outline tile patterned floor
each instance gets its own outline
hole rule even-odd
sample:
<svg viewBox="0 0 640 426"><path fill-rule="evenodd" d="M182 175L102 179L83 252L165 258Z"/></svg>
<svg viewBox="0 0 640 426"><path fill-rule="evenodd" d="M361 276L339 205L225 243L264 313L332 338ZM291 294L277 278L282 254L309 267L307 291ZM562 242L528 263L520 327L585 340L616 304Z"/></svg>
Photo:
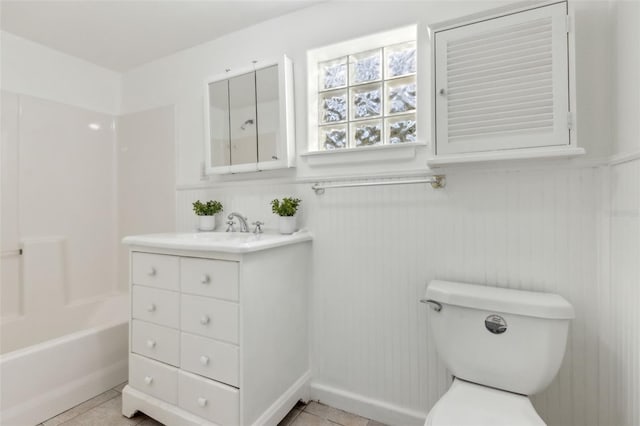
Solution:
<svg viewBox="0 0 640 426"><path fill-rule="evenodd" d="M162 424L141 413L129 419L121 415L122 396L121 392L126 383L123 383L42 423L39 426L163 426ZM371 420L313 401L308 404L298 403L277 426L386 426L378 422Z"/></svg>

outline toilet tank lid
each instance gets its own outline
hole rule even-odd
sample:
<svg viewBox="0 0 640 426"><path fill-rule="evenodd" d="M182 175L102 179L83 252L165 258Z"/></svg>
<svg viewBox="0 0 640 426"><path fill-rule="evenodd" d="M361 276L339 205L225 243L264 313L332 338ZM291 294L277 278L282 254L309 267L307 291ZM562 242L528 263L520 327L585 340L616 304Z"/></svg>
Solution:
<svg viewBox="0 0 640 426"><path fill-rule="evenodd" d="M428 285L425 297L440 303L483 310L550 319L571 319L575 317L574 310L571 304L565 299L557 294L527 291L464 283L437 280L433 280Z"/></svg>

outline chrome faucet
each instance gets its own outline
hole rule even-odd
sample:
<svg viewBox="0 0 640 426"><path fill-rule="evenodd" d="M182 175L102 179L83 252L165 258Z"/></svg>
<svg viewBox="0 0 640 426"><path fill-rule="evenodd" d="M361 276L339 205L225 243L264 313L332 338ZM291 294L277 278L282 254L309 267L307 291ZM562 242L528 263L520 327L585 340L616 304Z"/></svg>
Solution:
<svg viewBox="0 0 640 426"><path fill-rule="evenodd" d="M230 222L232 222L234 218L238 218L238 219L240 223L240 232L249 232L249 228L247 222L247 218L245 217L241 214L236 212L233 212L227 216ZM229 232L234 232L234 230L232 224L230 224L230 227L226 230Z"/></svg>

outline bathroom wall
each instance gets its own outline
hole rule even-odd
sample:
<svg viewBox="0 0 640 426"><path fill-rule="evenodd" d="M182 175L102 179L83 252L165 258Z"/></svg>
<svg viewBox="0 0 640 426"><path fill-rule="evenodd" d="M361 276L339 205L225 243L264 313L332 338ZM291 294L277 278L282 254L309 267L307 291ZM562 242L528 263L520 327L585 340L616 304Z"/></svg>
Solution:
<svg viewBox="0 0 640 426"><path fill-rule="evenodd" d="M175 231L175 162L174 109L170 107L162 107L149 110L120 116L117 120L117 134L118 218L118 241L128 235ZM118 286L121 290L128 291L129 281L129 253L126 245L118 244Z"/></svg>
<svg viewBox="0 0 640 426"><path fill-rule="evenodd" d="M418 22L433 22L503 3L499 2L392 2L331 2L299 11L231 34L145 65L126 73L123 77L122 113L129 113L167 105L176 105L177 163L177 185L189 185L200 182L203 158L204 138L203 85L207 77L224 74L226 68L236 69L250 67L252 60L270 61L286 53L294 63L294 89L296 100L296 131L298 152L307 151L306 110L306 50L313 48ZM425 151L420 157L404 167L419 170L424 169ZM306 167L306 162L302 160L298 162L298 176L318 173ZM270 177L276 176L292 178L292 173L269 173ZM386 166L378 164L378 169Z"/></svg>
<svg viewBox="0 0 640 426"><path fill-rule="evenodd" d="M533 401L549 425L611 425L608 392L620 383L609 376L600 356L607 308L598 302L605 291L599 278L604 274L598 251L601 227L607 220L602 182L610 152L610 108L607 85L593 85L594 81L609 81L608 60L609 42L608 1L576 2L578 136L588 153L587 159L447 169L448 188L437 192L425 185L331 190L318 197L309 188L315 176L355 175L385 169L380 165L314 168L299 158L296 170L201 179L203 154L202 83L207 76L222 73L225 67L244 66L252 60L287 54L293 59L295 70L297 152L306 152L306 50L378 31L418 22L425 38L424 25L496 6L491 2L328 2L275 19L140 67L123 76L123 111L129 113L174 104L177 148L176 228L181 231L194 230L196 222L189 203L198 198L222 200L227 212L238 210L273 227L277 224L268 204L272 198L295 194L304 200L300 223L315 233L311 287L312 396L345 409L394 424L422 424L426 413L447 388L449 379L430 342L425 307L417 303L430 279L454 279L493 285L559 292L573 302L578 316L572 325L565 364L553 385ZM425 152L419 152L414 160L401 165L402 170L425 174Z"/></svg>
<svg viewBox="0 0 640 426"><path fill-rule="evenodd" d="M613 106L613 155L610 170L610 207L608 227L604 236L606 242L604 254L609 256L608 289L601 302L607 311L606 322L609 326L608 333L603 336L603 350L602 357L605 367L609 369L611 391L608 397L612 421L617 425L640 425L640 315L638 309L640 305L640 120L640 83L638 79L640 72L640 50L630 47L640 45L640 3L628 1L613 1L611 5L612 37L615 42L612 52L612 88L616 101Z"/></svg>
<svg viewBox="0 0 640 426"><path fill-rule="evenodd" d="M168 105L176 105L177 169L177 185L188 185L198 182L201 177L203 155L203 83L210 76L224 74L225 69L246 68L254 60L270 60L286 53L294 62L296 109L296 132L298 152L307 152L306 65L306 50L416 23L420 24L419 37L426 41L428 24L504 5L506 1L424 1L416 2L382 1L330 2L305 9L260 24L147 64L126 73L123 77L122 114L130 113ZM579 71L576 78L579 92L577 107L581 145L587 148L589 157L598 158L609 156L608 136L609 128L600 121L588 118L607 116L609 110L606 102L599 101L607 98L606 87L594 85L593 81L607 80L608 70L607 62L599 59L607 50L607 20L602 18L607 9L607 1L575 1L574 5L576 16L576 37L580 42L576 54ZM397 163L390 166L379 163L371 168L334 167L330 170L320 170L309 167L303 158L297 164L297 176L308 176L364 173L397 169ZM427 150L420 150L414 161L401 166L402 170L424 170ZM427 141L430 129L421 129L422 141ZM428 70L429 64L427 60L421 65ZM287 172L278 175L292 177Z"/></svg>
<svg viewBox="0 0 640 426"><path fill-rule="evenodd" d="M93 300L115 291L116 198L114 113L119 101L120 75L3 32L2 36L2 238L0 242L3 251L2 264L1 298L2 321L23 320L31 314ZM21 257L14 253L21 247L25 250Z"/></svg>
<svg viewBox="0 0 640 426"><path fill-rule="evenodd" d="M313 396L325 402L393 424L422 424L427 411L448 387L449 379L430 342L426 307L418 301L430 279L446 279L560 293L575 305L577 317L572 326L565 363L556 381L546 392L534 398L536 406L549 425L597 425L599 394L605 391L594 372L598 370L597 259L595 249L601 201L593 189L598 187L600 172L594 168L558 169L550 166L536 171L467 171L448 174L447 190L435 192L425 185L331 190L317 197L307 184L264 183L178 192L178 230L192 230L194 222L188 203L199 197L221 199L230 209L250 213L250 219L266 219L271 226L275 225L267 205L270 199L294 193L304 199L304 223L315 235L311 302L312 326Z"/></svg>
<svg viewBox="0 0 640 426"><path fill-rule="evenodd" d="M107 114L115 114L119 112L121 97L121 78L120 74L100 67L80 59L46 47L4 31L0 31L2 69L1 84L3 90L32 96Z"/></svg>

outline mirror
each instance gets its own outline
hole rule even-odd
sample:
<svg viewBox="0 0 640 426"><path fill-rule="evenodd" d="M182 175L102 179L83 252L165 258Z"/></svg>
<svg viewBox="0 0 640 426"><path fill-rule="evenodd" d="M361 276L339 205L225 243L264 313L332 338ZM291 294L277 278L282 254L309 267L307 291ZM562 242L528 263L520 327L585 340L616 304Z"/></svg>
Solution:
<svg viewBox="0 0 640 426"><path fill-rule="evenodd" d="M229 121L230 125L231 161L231 165L237 165L257 162L257 138L256 93L255 74L251 73L242 75L229 79L229 104L230 110Z"/></svg>
<svg viewBox="0 0 640 426"><path fill-rule="evenodd" d="M207 81L205 93L206 173L211 174L245 172L279 168L292 167L294 158L293 121L292 66L288 58L284 57L282 61L273 62L253 71L238 72L233 75L226 75L222 78L212 78Z"/></svg>
<svg viewBox="0 0 640 426"><path fill-rule="evenodd" d="M211 130L209 144L212 148L209 157L209 161L214 167L227 166L231 165L230 151L229 110L228 95L229 97L229 85L227 80L216 82L208 84L209 102L209 121Z"/></svg>
<svg viewBox="0 0 640 426"><path fill-rule="evenodd" d="M278 71L277 65L256 71L256 89L257 113L260 118L258 122L258 162L274 161L278 160L277 144L279 127Z"/></svg>

